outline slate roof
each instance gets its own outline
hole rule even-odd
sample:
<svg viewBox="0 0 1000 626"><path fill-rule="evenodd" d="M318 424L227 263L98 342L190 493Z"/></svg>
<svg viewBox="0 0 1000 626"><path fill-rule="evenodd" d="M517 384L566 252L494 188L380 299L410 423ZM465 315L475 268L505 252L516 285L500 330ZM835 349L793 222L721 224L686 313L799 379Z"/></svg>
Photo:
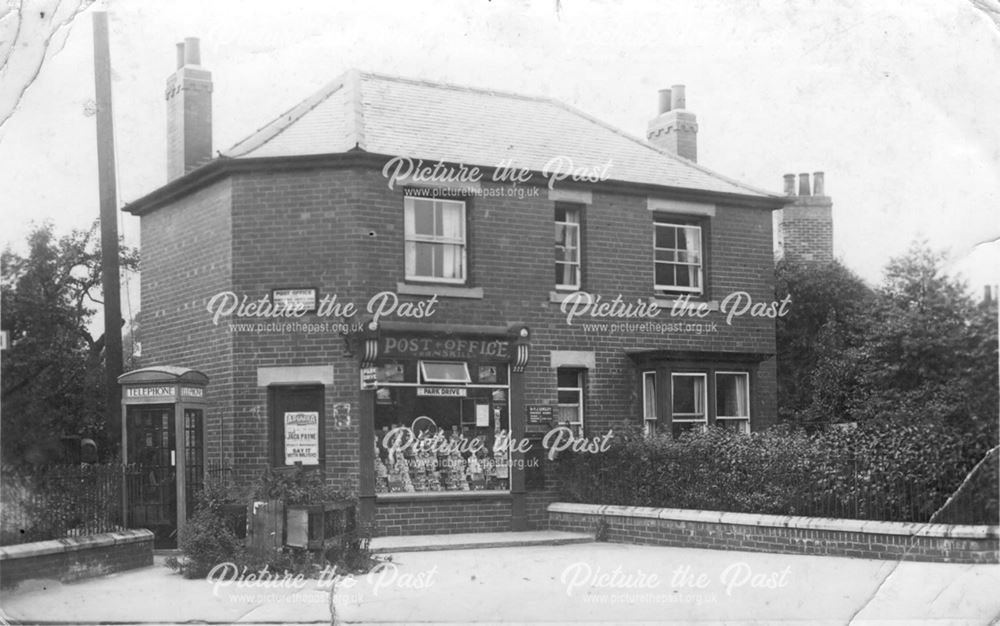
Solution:
<svg viewBox="0 0 1000 626"><path fill-rule="evenodd" d="M610 159L609 180L775 199L775 194L746 185L646 143L567 105L552 99L409 79L351 70L222 154L230 158L283 157L340 153L359 149L369 153L422 159L429 164L439 161L492 168L507 160L515 167L541 172L554 156L571 159L574 167L601 169Z"/></svg>

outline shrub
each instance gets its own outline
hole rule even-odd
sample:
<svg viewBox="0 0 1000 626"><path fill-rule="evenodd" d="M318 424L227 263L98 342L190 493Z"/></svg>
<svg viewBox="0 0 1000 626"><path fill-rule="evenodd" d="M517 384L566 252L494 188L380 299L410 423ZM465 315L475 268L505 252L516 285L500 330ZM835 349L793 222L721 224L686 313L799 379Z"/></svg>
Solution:
<svg viewBox="0 0 1000 626"><path fill-rule="evenodd" d="M373 529L369 526L350 528L343 534L339 545L329 548L323 553L285 546L261 551L247 548L237 536L226 513L227 505L242 504L262 500L281 500L287 505L317 504L331 502L356 501L349 494L326 485L320 474L298 467L288 471L267 469L252 487L244 492L220 482L207 482L197 498L195 513L180 533L178 545L184 559L169 559L167 564L189 578L204 577L217 564L228 562L235 564L238 570L284 572L308 576L317 574L325 566L334 564L339 572L367 572L377 561L373 558L369 547Z"/></svg>
<svg viewBox="0 0 1000 626"><path fill-rule="evenodd" d="M686 434L676 440L666 436L646 438L632 431L615 440L610 450L603 454L563 453L556 464L564 498L571 501L607 504L907 521L927 521L944 504L990 447L991 437L958 431L940 423L885 420L866 424L850 431L832 430L811 434L788 427L776 427L764 432L742 435L716 428ZM996 487L991 500L974 510L967 505L958 516L970 523L996 523Z"/></svg>

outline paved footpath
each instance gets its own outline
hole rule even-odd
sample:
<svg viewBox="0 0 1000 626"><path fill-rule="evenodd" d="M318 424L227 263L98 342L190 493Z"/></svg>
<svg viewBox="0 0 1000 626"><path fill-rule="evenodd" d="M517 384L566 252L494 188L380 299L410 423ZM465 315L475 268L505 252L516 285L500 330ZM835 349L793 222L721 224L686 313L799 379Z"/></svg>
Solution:
<svg viewBox="0 0 1000 626"><path fill-rule="evenodd" d="M583 544L395 553L382 571L339 585L334 596L338 623L391 624L521 623L526 624L750 624L1000 624L1000 566L886 562L873 560L591 543ZM204 580L186 580L166 568L159 557L154 567L68 584L36 580L3 595L0 606L6 619L18 623L330 623L329 590L316 580L279 589L214 585Z"/></svg>

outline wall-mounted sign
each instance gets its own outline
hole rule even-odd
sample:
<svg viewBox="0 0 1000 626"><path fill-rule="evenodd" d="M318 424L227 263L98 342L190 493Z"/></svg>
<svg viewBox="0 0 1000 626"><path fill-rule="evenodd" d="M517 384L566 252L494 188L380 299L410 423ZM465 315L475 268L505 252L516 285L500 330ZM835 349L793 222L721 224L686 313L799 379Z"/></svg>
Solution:
<svg viewBox="0 0 1000 626"><path fill-rule="evenodd" d="M479 383L493 383L497 382L497 367L494 365L482 365L478 367L478 375L477 379Z"/></svg>
<svg viewBox="0 0 1000 626"><path fill-rule="evenodd" d="M554 407L550 405L526 405L526 410L527 420L529 424L551 424L554 418Z"/></svg>
<svg viewBox="0 0 1000 626"><path fill-rule="evenodd" d="M404 365L397 363L391 363L389 364L384 364L379 372L380 378L379 377L380 382L402 382L405 378L405 374Z"/></svg>
<svg viewBox="0 0 1000 626"><path fill-rule="evenodd" d="M425 387L417 387L417 396L436 397L467 397L467 389L464 387Z"/></svg>
<svg viewBox="0 0 1000 626"><path fill-rule="evenodd" d="M204 389L200 387L181 386L181 395L185 397L198 398L203 398L204 394Z"/></svg>
<svg viewBox="0 0 1000 626"><path fill-rule="evenodd" d="M360 390L369 390L377 388L378 376L378 368L374 367L362 367L360 371Z"/></svg>
<svg viewBox="0 0 1000 626"><path fill-rule="evenodd" d="M174 399L175 395L175 387L172 385L145 385L143 386L126 386L124 391L126 399L135 399L139 398L154 399Z"/></svg>
<svg viewBox="0 0 1000 626"><path fill-rule="evenodd" d="M292 465L299 463L306 465L319 465L319 412L285 412L284 417L285 465Z"/></svg>
<svg viewBox="0 0 1000 626"><path fill-rule="evenodd" d="M392 358L431 358L496 361L507 361L510 356L510 342L505 339L479 339L424 337L383 337L381 341L380 354Z"/></svg>
<svg viewBox="0 0 1000 626"><path fill-rule="evenodd" d="M276 289L272 290L272 304L283 307L289 311L302 311L308 313L317 311L317 290L310 288L297 288L295 289Z"/></svg>

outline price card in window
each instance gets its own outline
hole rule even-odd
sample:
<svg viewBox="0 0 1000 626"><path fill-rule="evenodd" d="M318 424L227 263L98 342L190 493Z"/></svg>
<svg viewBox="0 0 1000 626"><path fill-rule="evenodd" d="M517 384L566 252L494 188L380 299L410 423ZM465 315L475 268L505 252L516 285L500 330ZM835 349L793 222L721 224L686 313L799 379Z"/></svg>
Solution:
<svg viewBox="0 0 1000 626"><path fill-rule="evenodd" d="M319 465L319 412L285 412L284 417L285 465L292 465L299 463L306 465Z"/></svg>
<svg viewBox="0 0 1000 626"><path fill-rule="evenodd" d="M490 413L488 404L476 404L476 427L488 427L490 424Z"/></svg>

